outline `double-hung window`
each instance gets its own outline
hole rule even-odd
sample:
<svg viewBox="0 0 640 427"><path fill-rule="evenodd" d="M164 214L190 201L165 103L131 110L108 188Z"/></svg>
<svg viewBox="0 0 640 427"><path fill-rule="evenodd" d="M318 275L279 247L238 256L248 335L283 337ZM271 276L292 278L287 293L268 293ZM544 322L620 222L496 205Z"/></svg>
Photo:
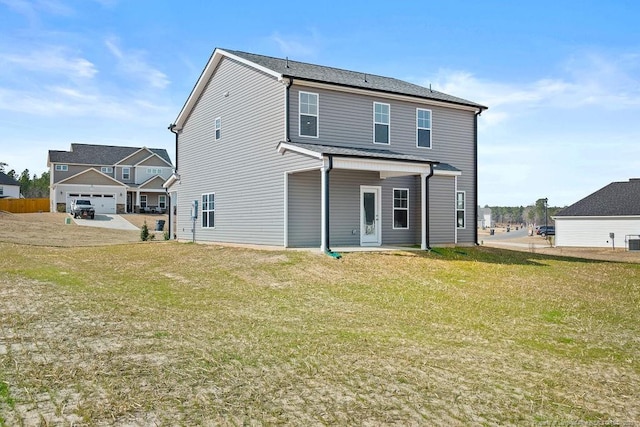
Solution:
<svg viewBox="0 0 640 427"><path fill-rule="evenodd" d="M166 195L159 195L158 198L158 208L161 209L166 209Z"/></svg>
<svg viewBox="0 0 640 427"><path fill-rule="evenodd" d="M129 180L130 178L130 168L128 167L126 167L122 169L122 179L125 180Z"/></svg>
<svg viewBox="0 0 640 427"><path fill-rule="evenodd" d="M457 191L456 194L456 228L465 228L465 191Z"/></svg>
<svg viewBox="0 0 640 427"><path fill-rule="evenodd" d="M318 137L318 94L306 92L299 92L299 136Z"/></svg>
<svg viewBox="0 0 640 427"><path fill-rule="evenodd" d="M147 195L140 195L140 207L142 208L146 208L147 206Z"/></svg>
<svg viewBox="0 0 640 427"><path fill-rule="evenodd" d="M393 229L409 229L409 189L393 189Z"/></svg>
<svg viewBox="0 0 640 427"><path fill-rule="evenodd" d="M389 104L374 102L374 143L386 144L390 144L390 106Z"/></svg>
<svg viewBox="0 0 640 427"><path fill-rule="evenodd" d="M62 164L56 164L55 166L55 170L58 171L68 171L68 165Z"/></svg>
<svg viewBox="0 0 640 427"><path fill-rule="evenodd" d="M215 119L215 140L219 140L221 137L221 118L219 117Z"/></svg>
<svg viewBox="0 0 640 427"><path fill-rule="evenodd" d="M215 193L208 193L202 195L202 228L214 228L215 224Z"/></svg>
<svg viewBox="0 0 640 427"><path fill-rule="evenodd" d="M101 167L101 172L106 173L112 173L113 171L113 167Z"/></svg>
<svg viewBox="0 0 640 427"><path fill-rule="evenodd" d="M431 148L431 119L432 115L431 110L423 109L417 109L417 147L426 148Z"/></svg>

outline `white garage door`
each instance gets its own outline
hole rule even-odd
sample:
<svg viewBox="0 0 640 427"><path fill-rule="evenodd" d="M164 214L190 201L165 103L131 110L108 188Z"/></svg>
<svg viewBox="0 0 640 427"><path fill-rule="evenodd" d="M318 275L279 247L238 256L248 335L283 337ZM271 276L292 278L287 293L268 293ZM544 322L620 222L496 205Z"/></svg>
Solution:
<svg viewBox="0 0 640 427"><path fill-rule="evenodd" d="M67 196L67 213L70 209L71 200L78 198L86 199L90 200L95 209L96 214L116 214L116 199L114 194L101 194L79 193L69 193Z"/></svg>

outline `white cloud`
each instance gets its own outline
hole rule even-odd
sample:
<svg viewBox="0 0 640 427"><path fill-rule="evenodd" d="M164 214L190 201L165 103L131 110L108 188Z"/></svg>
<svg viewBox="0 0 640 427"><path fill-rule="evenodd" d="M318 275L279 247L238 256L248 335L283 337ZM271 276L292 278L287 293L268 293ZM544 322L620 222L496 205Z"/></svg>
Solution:
<svg viewBox="0 0 640 427"><path fill-rule="evenodd" d="M162 89L169 85L170 81L167 75L147 63L144 58L144 53L140 51L124 51L119 45L119 39L112 37L105 40L105 44L110 52L118 60L118 68L126 75L137 80L144 81L153 88Z"/></svg>
<svg viewBox="0 0 640 427"><path fill-rule="evenodd" d="M483 114L485 126L502 124L507 120L535 110L554 108L563 110L584 108L591 106L608 110L615 110L629 108L640 108L640 54L627 54L614 57L591 53L572 56L563 66L564 74L551 78L544 78L526 83L516 82L502 82L479 78L468 72L442 69L436 75L418 82L426 87L431 83L434 89L475 101L488 106L489 110Z"/></svg>
<svg viewBox="0 0 640 427"><path fill-rule="evenodd" d="M282 54L300 58L307 58L315 56L320 42L320 35L314 30L310 30L310 34L296 35L282 35L278 32L274 32L269 38L269 40L276 43Z"/></svg>
<svg viewBox="0 0 640 427"><path fill-rule="evenodd" d="M624 180L637 175L640 153L640 123L636 118L640 112L640 55L633 53L616 55L581 51L550 70L546 76L528 81L501 81L484 78L462 71L441 70L430 78L415 81L438 90L486 105L490 108L482 114L479 123L479 200L481 204L506 205L526 204L542 197L548 197L553 205L568 205L615 180Z"/></svg>
<svg viewBox="0 0 640 427"><path fill-rule="evenodd" d="M14 53L6 53L0 56L0 63L4 62L7 67L13 67L18 68L18 73L25 71L45 72L49 74L53 73L62 75L72 78L92 78L98 72L94 64L88 60L77 55L70 53L66 48L58 46L47 46L47 47L22 55Z"/></svg>

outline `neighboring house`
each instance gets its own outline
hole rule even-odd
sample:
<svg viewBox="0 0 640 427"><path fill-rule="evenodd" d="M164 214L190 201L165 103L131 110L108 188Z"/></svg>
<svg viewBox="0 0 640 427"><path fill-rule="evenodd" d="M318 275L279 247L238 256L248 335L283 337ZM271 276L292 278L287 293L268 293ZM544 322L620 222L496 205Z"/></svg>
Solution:
<svg viewBox="0 0 640 427"><path fill-rule="evenodd" d="M477 199L477 117L486 107L469 101L396 79L236 51L216 49L170 130L176 134L176 173L167 184L175 209L170 220L174 237L186 240L271 245L283 247L318 247L324 251L339 246L419 245L425 249L433 245L471 245L477 242L476 213ZM192 220L195 205L198 218Z"/></svg>
<svg viewBox="0 0 640 427"><path fill-rule="evenodd" d="M20 198L20 183L11 177L7 175L4 172L0 172L0 198Z"/></svg>
<svg viewBox="0 0 640 427"><path fill-rule="evenodd" d="M636 239L640 238L640 179L636 178L625 182L614 182L564 209L557 213L553 218L555 222L555 246L574 247L614 247L624 247L629 238ZM613 233L613 241L609 233Z"/></svg>
<svg viewBox="0 0 640 427"><path fill-rule="evenodd" d="M165 212L168 205L168 198L163 184L172 175L173 167L170 157L165 149L78 144L74 143L69 151L49 150L47 164L50 169L50 193L51 211L69 212L71 200L75 198L89 198L94 205L97 213Z"/></svg>
<svg viewBox="0 0 640 427"><path fill-rule="evenodd" d="M488 227L492 227L492 213L490 208L480 208L478 205L478 210L477 227L483 229L487 228Z"/></svg>

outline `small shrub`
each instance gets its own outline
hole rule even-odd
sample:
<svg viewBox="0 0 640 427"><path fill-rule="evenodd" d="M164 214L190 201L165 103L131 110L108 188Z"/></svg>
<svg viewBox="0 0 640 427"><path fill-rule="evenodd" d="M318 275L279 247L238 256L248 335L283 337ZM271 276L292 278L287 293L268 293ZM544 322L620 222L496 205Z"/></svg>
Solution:
<svg viewBox="0 0 640 427"><path fill-rule="evenodd" d="M146 220L145 220L141 229L140 236L140 237L142 241L146 241L149 240L150 236L149 230L147 225Z"/></svg>
<svg viewBox="0 0 640 427"><path fill-rule="evenodd" d="M165 231L163 234L164 240L170 240L170 238L169 231Z"/></svg>

